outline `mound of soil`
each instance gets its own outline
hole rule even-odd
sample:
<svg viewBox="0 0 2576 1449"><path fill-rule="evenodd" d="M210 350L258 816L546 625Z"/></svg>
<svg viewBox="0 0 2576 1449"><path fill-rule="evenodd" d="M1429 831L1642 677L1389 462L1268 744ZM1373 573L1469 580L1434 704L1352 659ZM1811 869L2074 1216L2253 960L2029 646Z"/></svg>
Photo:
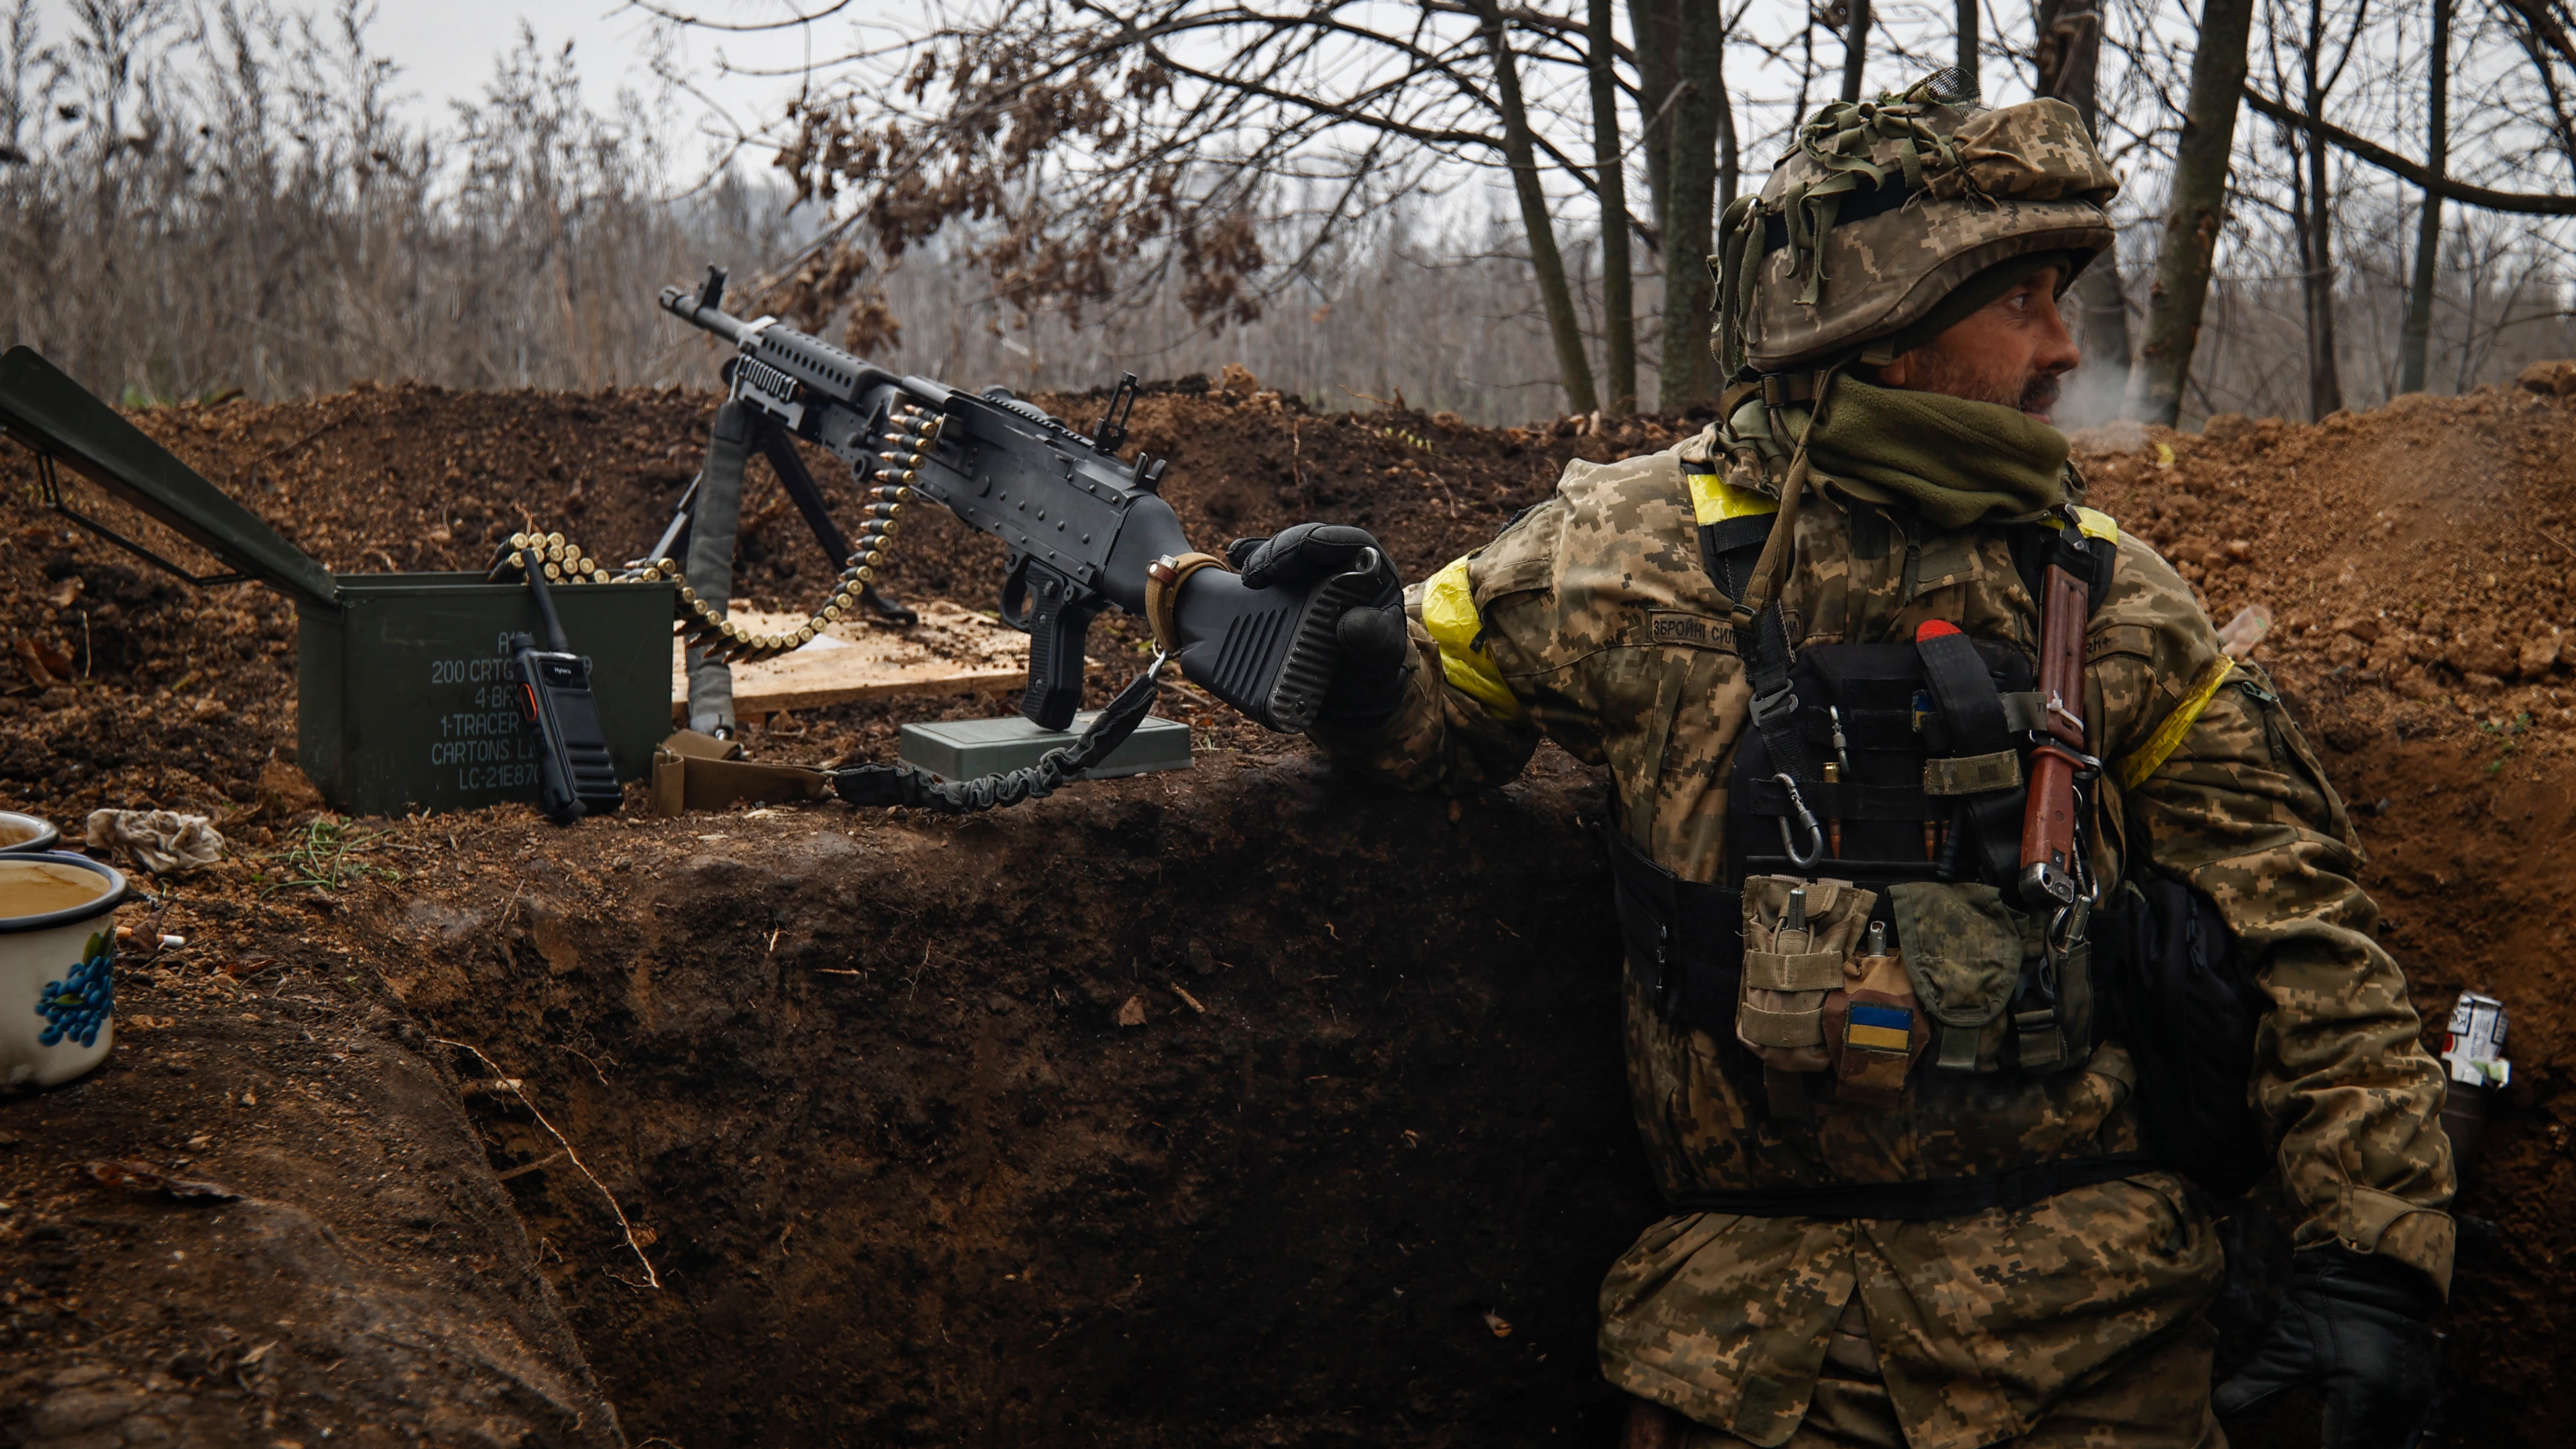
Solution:
<svg viewBox="0 0 2576 1449"><path fill-rule="evenodd" d="M186 937L121 969L119 1052L85 1084L0 1106L0 1409L26 1442L817 1443L1247 1444L1599 1442L1610 1421L1588 1348L1598 1270L1654 1212L1620 1082L1609 929L1588 772L1547 751L1524 783L1453 805L1346 786L1286 742L1175 690L1203 748L1193 773L1106 783L978 821L852 817L831 806L548 828L523 809L352 824L321 817L293 766L293 613L265 592L179 586L42 511L11 454L0 570L0 802L70 823L100 804L215 814L236 858L127 912L141 939ZM2576 412L2493 391L2306 426L2245 422L2079 438L2094 501L2181 562L2219 619L2260 601L2278 616L2264 657L2356 805L2386 926L2433 1031L2463 986L2509 1001L2516 1069L2466 1193L2443 1443L2552 1444L2576 1231L2567 1216L2576 1043L2566 1009L2569 651L2576 628ZM612 558L651 539L696 465L714 398L699 392L457 394L404 385L296 404L156 410L137 421L337 570L481 568L511 530L556 527ZM1174 459L1168 493L1202 546L1317 516L1371 527L1413 578L1485 540L1576 456L1605 460L1666 444L1681 422L1482 430L1408 412L1319 416L1250 386L1171 385L1138 402L1135 445ZM780 715L749 737L761 757L888 757L895 720L1008 713L1011 700L973 695ZM765 608L809 605L830 569L759 467L745 502L744 595ZM892 590L988 606L1000 551L942 516L903 537ZM186 1203L102 1184L84 1164L115 1158L222 1184L236 1201ZM1095 692L1121 684L1142 636L1112 617L1094 633ZM185 547L105 504L111 522L183 556ZM1042 399L1079 423L1099 406Z"/></svg>

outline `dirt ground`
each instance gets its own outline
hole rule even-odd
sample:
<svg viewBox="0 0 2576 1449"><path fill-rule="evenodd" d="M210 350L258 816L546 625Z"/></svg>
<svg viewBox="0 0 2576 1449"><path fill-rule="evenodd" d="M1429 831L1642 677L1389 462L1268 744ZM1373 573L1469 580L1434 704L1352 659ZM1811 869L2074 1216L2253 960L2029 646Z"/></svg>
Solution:
<svg viewBox="0 0 2576 1449"><path fill-rule="evenodd" d="M322 813L294 767L293 611L258 587L195 591L46 514L16 453L0 452L0 803L71 824L101 805L214 814L233 856L128 908L116 1055L80 1086L0 1101L0 1430L27 1444L1449 1444L1606 1442L1613 1413L1588 1348L1598 1270L1654 1213L1621 1086L1596 779L1551 750L1519 785L1451 805L1346 784L1287 742L1175 693L1203 748L1193 772L1093 785L968 822L806 806L548 827L525 809L347 823ZM2278 617L2263 650L2357 809L2386 926L2431 1027L2466 986L2509 1001L2516 1072L2466 1194L2441 1444L2554 1445L2576 1230L2567 1213L2576 1044L2565 1002L2576 594L2576 414L2563 402L2495 391L2304 426L2219 419L2204 435L2097 431L2078 440L2095 501L2185 565L2220 620L2257 601ZM137 422L337 570L481 568L506 533L533 523L615 556L648 543L695 466L714 398L696 392L457 394L403 385L288 405L163 409ZM1168 494L1203 545L1317 516L1370 526L1414 578L1485 539L1576 455L1605 460L1670 442L1663 424L1484 430L1406 412L1314 416L1241 380L1164 385L1137 405L1135 444L1174 459ZM898 720L1008 713L999 694L780 715L749 737L766 759L890 758ZM808 605L830 573L783 496L756 480L745 503L745 594L764 608ZM903 538L893 591L989 606L999 550L942 518ZM222 1189L193 1201L97 1180L91 1162L125 1160ZM1113 618L1094 637L1095 692L1122 683L1140 638ZM2298 1424L2266 1422L2239 1442L2299 1443ZM1080 425L1098 399L1049 400Z"/></svg>

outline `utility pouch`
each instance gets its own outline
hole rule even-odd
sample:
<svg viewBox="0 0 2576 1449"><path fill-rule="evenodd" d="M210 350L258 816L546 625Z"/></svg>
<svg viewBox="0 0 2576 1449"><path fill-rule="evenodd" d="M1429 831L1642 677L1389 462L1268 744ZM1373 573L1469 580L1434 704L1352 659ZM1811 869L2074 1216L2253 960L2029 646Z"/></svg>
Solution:
<svg viewBox="0 0 2576 1449"><path fill-rule="evenodd" d="M1930 1026L1935 1067L1944 1071L1990 1073L2003 1068L2014 1026L2005 1017L2022 987L2026 962L2035 960L2042 945L2036 920L2006 902L1999 887L1980 883L1903 882L1890 887L1889 894L1905 971Z"/></svg>
<svg viewBox="0 0 2576 1449"><path fill-rule="evenodd" d="M1809 882L1786 876L1760 876L1747 879L1743 887L1744 957L1736 1021L1736 1036L1771 1068L1793 1072L1820 1070L1829 1064L1822 1017L1826 995L1845 987L1844 962L1853 956L1877 896L1844 881Z"/></svg>
<svg viewBox="0 0 2576 1449"><path fill-rule="evenodd" d="M1824 1033L1837 1085L1837 1100L1854 1105L1884 1109L1897 1105L1911 1070L1927 1049L1932 1034L1899 952L1884 950L1855 957L1845 965L1847 988L1828 994L1823 1011Z"/></svg>

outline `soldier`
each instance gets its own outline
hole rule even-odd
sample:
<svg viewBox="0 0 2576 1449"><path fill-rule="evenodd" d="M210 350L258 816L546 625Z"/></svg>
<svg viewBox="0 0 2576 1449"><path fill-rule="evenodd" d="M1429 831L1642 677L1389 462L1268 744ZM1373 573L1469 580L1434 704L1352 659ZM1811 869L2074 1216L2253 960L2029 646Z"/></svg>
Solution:
<svg viewBox="0 0 2576 1449"><path fill-rule="evenodd" d="M2235 1113L2299 1219L2285 1307L2255 1363L2216 1394L2216 1413L2236 1413L2295 1383L2322 1383L2335 1449L2412 1443L2433 1394L2431 1314L2451 1276L2453 1172L2437 1117L2441 1088L2397 966L2377 944L2347 812L2260 667L2227 659L2193 593L2157 553L2091 509L2048 412L2076 360L2055 299L2113 239L2104 208L2117 185L2071 108L2049 99L1989 111L1934 87L1817 113L1762 192L1725 216L1717 346L1730 386L1718 422L1670 451L1607 465L1569 463L1555 494L1425 583L1342 620L1346 654L1317 740L1338 759L1405 788L1464 792L1510 780L1544 735L1611 776L1633 1110L1671 1209L1610 1270L1600 1296L1602 1370L1632 1398L1628 1446L2216 1445L2209 1308L2224 1266L2205 1203L2170 1166L2215 1149L2146 1118L2202 1044L2153 1025L2155 1011L2227 1007L2226 988L2180 1005L2127 988L2145 957L2232 935L2252 1072L2219 1061L2218 1116ZM1372 541L1357 528L1308 524L1236 546L1248 583L1347 568ZM2152 890L2226 926L2142 946ZM2074 850L2033 854L2032 793L2083 819ZM2055 649L2082 709L2038 690ZM2066 623L2046 631L2038 598L2066 588Z"/></svg>

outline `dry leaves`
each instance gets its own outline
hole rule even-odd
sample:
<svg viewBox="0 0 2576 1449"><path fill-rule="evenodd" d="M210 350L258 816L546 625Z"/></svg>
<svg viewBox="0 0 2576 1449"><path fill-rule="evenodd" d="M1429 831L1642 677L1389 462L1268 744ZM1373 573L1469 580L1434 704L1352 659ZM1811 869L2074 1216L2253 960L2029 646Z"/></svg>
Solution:
<svg viewBox="0 0 2576 1449"><path fill-rule="evenodd" d="M1122 1027L1139 1027L1146 1023L1146 1008L1141 995L1131 995L1119 1009L1116 1016L1116 1023Z"/></svg>

